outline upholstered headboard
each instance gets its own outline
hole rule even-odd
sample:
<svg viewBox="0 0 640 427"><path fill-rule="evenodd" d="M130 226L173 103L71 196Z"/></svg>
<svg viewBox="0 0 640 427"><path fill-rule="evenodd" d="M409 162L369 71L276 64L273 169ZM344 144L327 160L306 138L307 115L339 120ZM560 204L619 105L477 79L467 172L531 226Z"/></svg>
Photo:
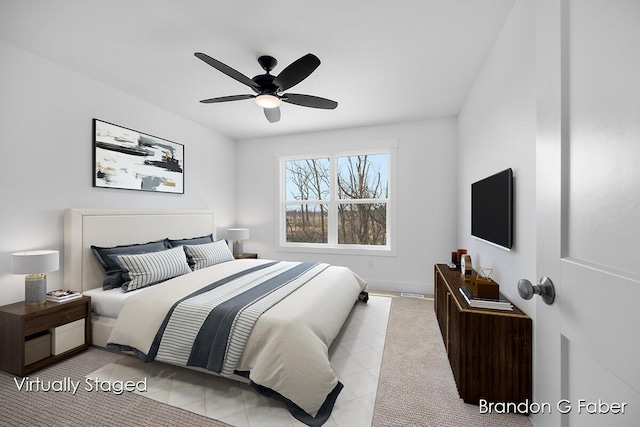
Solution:
<svg viewBox="0 0 640 427"><path fill-rule="evenodd" d="M105 274L103 269L91 252L91 245L102 246L112 246L148 242L166 238L180 239L213 234L215 239L216 231L215 212L208 210L114 210L92 209L66 209L64 215L64 283L66 289L80 291L101 287Z"/></svg>

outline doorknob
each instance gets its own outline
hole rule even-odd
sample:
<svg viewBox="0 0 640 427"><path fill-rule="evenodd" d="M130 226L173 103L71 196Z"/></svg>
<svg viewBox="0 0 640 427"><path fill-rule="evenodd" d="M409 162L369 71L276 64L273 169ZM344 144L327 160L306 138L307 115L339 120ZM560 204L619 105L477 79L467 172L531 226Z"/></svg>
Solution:
<svg viewBox="0 0 640 427"><path fill-rule="evenodd" d="M541 277L539 285L533 285L528 279L521 279L518 283L518 290L519 294L522 298L527 300L532 298L534 294L540 295L545 303L550 305L554 302L555 296L555 290L552 281L547 277Z"/></svg>

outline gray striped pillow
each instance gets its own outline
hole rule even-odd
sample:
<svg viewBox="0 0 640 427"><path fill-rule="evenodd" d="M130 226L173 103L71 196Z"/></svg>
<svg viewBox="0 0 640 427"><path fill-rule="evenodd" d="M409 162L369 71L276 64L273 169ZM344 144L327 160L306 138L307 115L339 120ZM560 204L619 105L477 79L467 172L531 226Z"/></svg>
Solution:
<svg viewBox="0 0 640 427"><path fill-rule="evenodd" d="M200 269L216 264L234 260L233 254L230 250L226 241L224 240L218 240L218 241L211 243L196 245L184 245L184 250L192 262L194 271Z"/></svg>
<svg viewBox="0 0 640 427"><path fill-rule="evenodd" d="M146 287L177 276L192 272L187 262L184 250L180 247L170 249L157 252L142 254L132 254L112 255L122 267L126 271L122 274L125 282L122 286L123 291L126 292Z"/></svg>

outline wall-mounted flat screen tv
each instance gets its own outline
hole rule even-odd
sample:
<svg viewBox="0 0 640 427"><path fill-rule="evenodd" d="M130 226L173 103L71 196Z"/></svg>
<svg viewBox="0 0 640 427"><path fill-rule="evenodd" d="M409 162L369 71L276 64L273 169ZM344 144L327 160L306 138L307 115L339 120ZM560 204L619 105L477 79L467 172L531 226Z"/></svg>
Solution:
<svg viewBox="0 0 640 427"><path fill-rule="evenodd" d="M510 168L471 184L471 235L509 250L513 245L513 172Z"/></svg>

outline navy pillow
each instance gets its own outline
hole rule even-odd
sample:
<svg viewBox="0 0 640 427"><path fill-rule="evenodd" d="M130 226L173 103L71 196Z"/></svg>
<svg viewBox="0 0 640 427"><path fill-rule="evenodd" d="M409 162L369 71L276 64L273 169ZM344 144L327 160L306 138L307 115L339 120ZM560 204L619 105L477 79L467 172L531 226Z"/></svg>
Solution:
<svg viewBox="0 0 640 427"><path fill-rule="evenodd" d="M210 235L204 236L191 238L179 239L177 240L167 239L171 247L176 247L186 245L193 245L204 244L213 242L213 234L208 234Z"/></svg>
<svg viewBox="0 0 640 427"><path fill-rule="evenodd" d="M121 267L115 260L111 258L111 255L132 254L137 254L155 252L167 249L171 247L167 239L141 244L123 245L112 247L100 247L92 245L91 250L104 269L107 276L103 282L103 289L106 290L120 287L124 284L125 280L122 275L124 271Z"/></svg>

